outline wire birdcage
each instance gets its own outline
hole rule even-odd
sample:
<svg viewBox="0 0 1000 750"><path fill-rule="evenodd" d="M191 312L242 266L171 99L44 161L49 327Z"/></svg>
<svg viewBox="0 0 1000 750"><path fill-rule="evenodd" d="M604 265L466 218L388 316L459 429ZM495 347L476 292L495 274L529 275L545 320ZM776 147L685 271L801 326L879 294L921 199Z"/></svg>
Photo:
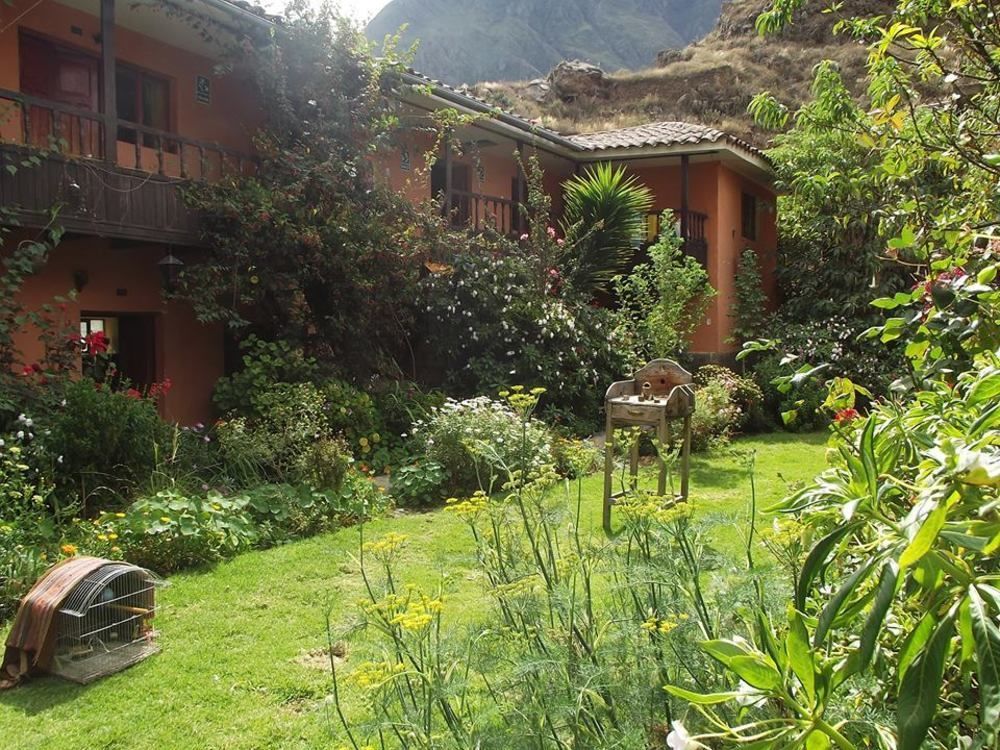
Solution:
<svg viewBox="0 0 1000 750"><path fill-rule="evenodd" d="M55 619L55 642L50 673L84 684L132 665L158 651L153 619L157 611L155 591L167 583L147 570L127 563L109 562L83 577L72 589L63 601Z"/></svg>

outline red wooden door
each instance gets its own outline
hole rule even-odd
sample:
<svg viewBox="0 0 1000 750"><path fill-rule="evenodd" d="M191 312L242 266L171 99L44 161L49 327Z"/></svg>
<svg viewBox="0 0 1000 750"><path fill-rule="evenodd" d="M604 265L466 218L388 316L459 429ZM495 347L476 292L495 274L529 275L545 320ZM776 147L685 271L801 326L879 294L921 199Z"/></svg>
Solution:
<svg viewBox="0 0 1000 750"><path fill-rule="evenodd" d="M21 35L20 40L20 53L21 91L27 95L94 112L99 112L99 62L96 58L31 35ZM30 145L48 148L54 141L65 141L60 147L76 155L100 155L99 125L94 121L78 115L60 112L37 104L28 108Z"/></svg>

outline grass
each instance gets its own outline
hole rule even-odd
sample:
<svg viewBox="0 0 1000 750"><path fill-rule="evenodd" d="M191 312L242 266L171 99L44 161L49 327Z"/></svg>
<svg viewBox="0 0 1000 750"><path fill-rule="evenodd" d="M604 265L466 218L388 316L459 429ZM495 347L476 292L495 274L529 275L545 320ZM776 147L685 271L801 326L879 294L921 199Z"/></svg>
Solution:
<svg viewBox="0 0 1000 750"><path fill-rule="evenodd" d="M0 694L0 744L6 748L167 748L297 748L334 747L336 725L328 715L330 683L324 652L326 611L338 624L347 625L363 588L354 557L361 529L346 529L267 551L251 553L206 570L175 575L160 598L166 607L160 619L162 653L128 670L83 687L46 676L17 689ZM789 483L809 479L824 467L824 436L775 434L736 441L733 451L719 450L693 459L692 500L701 523L708 525L713 546L735 561L742 558L749 492L742 454L755 450L758 500L761 508L785 495ZM368 538L393 530L411 539L400 567L410 580L430 589L439 583L447 593L447 611L467 619L482 614L484 598L465 524L446 512L439 511L382 518L363 529ZM584 480L585 523L600 533L601 475ZM347 661L362 659L367 644L357 638ZM345 696L349 711L357 708L357 696Z"/></svg>

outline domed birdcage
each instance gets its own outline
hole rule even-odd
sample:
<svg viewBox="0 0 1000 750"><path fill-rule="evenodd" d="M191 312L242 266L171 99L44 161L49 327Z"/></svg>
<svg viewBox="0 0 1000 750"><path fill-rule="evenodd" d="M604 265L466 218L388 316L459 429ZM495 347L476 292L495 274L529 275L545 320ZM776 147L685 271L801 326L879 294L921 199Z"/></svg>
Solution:
<svg viewBox="0 0 1000 750"><path fill-rule="evenodd" d="M148 570L126 563L79 556L57 565L38 581L22 602L7 642L2 678L10 685L18 682L30 672L43 671L84 684L132 665L159 650L152 621L157 610L155 591L165 583Z"/></svg>

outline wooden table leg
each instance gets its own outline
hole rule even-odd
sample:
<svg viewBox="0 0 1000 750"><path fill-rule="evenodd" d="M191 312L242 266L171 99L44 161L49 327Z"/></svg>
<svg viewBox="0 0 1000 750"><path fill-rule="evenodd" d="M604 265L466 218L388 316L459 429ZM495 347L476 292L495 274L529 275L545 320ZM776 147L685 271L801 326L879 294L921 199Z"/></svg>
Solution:
<svg viewBox="0 0 1000 750"><path fill-rule="evenodd" d="M635 432L635 439L632 444L630 450L629 466L630 472L630 485L633 492L637 489L638 483L639 451L639 446L643 433L640 429Z"/></svg>
<svg viewBox="0 0 1000 750"><path fill-rule="evenodd" d="M690 458L691 444L691 417L689 416L684 418L683 429L683 438L681 460L681 495L684 501L688 500L689 486Z"/></svg>
<svg viewBox="0 0 1000 750"><path fill-rule="evenodd" d="M662 452L669 450L669 437L666 419L664 415L660 420L657 430L657 436L659 443L659 449L657 453L659 464L658 489L658 496L662 498L666 493L666 463Z"/></svg>
<svg viewBox="0 0 1000 750"><path fill-rule="evenodd" d="M611 533L611 516L612 492L614 461L613 462L614 446L614 428L609 418L606 425L605 444L605 469L604 486L603 509L603 526L606 532Z"/></svg>

